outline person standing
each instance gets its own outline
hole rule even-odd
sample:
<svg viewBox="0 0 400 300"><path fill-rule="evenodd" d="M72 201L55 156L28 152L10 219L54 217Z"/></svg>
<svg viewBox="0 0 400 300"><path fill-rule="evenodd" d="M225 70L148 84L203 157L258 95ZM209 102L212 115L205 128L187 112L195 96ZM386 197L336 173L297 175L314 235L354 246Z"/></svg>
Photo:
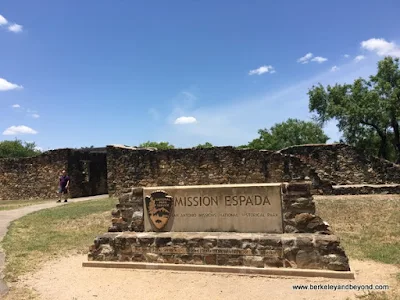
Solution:
<svg viewBox="0 0 400 300"><path fill-rule="evenodd" d="M70 177L67 174L65 170L63 170L59 179L59 200L56 202L61 202L61 199L64 194L64 202L69 202L67 201L68 197L68 190L70 181Z"/></svg>

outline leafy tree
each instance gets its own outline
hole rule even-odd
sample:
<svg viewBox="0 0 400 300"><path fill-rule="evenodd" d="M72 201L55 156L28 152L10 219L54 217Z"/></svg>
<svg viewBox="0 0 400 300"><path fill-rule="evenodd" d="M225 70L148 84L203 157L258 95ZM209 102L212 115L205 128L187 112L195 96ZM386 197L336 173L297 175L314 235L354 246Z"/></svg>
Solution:
<svg viewBox="0 0 400 300"><path fill-rule="evenodd" d="M153 147L151 148L156 148L160 150L173 149L175 148L174 145L169 144L169 142L154 142L148 141L139 145L139 147L148 148Z"/></svg>
<svg viewBox="0 0 400 300"><path fill-rule="evenodd" d="M372 76L367 80L360 78L355 80L353 84L347 84L323 87L321 84L314 86L308 91L309 99L309 110L316 113L315 119L321 124L329 120L334 119L338 120L338 128L343 134L347 143L357 145L364 150L367 145L370 148L379 139L379 145L375 151L381 158L390 159L390 152L395 150L398 162L400 159L400 132L399 128L400 110L400 76L399 59L395 59L391 57L386 57L378 63L378 70L376 75Z"/></svg>
<svg viewBox="0 0 400 300"><path fill-rule="evenodd" d="M13 141L6 141L8 140L2 141L0 143L0 158L12 158L31 157L39 155L42 152L36 149L37 145L33 142L23 142L17 139Z"/></svg>
<svg viewBox="0 0 400 300"><path fill-rule="evenodd" d="M215 147L209 142L205 142L207 143L197 145L196 148L211 148Z"/></svg>
<svg viewBox="0 0 400 300"><path fill-rule="evenodd" d="M247 144L245 145L241 145L234 147L237 149L249 149L249 145Z"/></svg>
<svg viewBox="0 0 400 300"><path fill-rule="evenodd" d="M374 129L367 128L361 128L356 135L349 135L344 131L343 135L343 139L340 140L340 143L345 143L360 149L365 153L376 156L379 152L381 144L381 139ZM384 151L387 155L388 160L395 161L396 159L396 153L394 147L388 142ZM388 140L393 139L393 133L388 131Z"/></svg>
<svg viewBox="0 0 400 300"><path fill-rule="evenodd" d="M313 122L302 121L297 119L288 119L286 122L278 123L273 126L269 129L260 129L258 132L260 137L250 142L247 147L255 149L262 149L277 150L296 145L325 143L329 138L325 134L320 126Z"/></svg>

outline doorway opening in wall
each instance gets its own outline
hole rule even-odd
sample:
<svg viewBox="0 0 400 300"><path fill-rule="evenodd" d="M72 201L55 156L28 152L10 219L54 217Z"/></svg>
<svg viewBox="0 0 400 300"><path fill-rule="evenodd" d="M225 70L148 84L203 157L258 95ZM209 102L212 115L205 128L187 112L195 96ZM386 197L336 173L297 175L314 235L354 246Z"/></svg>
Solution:
<svg viewBox="0 0 400 300"><path fill-rule="evenodd" d="M90 182L90 160L82 160L81 162L81 166L83 178L83 182Z"/></svg>

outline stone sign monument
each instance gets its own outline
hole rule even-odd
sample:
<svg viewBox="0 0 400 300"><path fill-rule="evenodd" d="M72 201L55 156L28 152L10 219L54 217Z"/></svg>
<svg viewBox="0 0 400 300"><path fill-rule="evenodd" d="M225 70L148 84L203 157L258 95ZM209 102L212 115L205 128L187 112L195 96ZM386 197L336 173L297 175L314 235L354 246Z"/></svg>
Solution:
<svg viewBox="0 0 400 300"><path fill-rule="evenodd" d="M152 231L193 232L246 232L283 233L281 199L281 184L249 184L239 185L225 185L170 187L143 188L143 196L145 200L144 223L144 231Z"/></svg>
<svg viewBox="0 0 400 300"><path fill-rule="evenodd" d="M321 269L337 271L350 271L348 259L336 236L332 234L328 224L315 214L315 206L310 188L311 183L276 183L274 184L245 184L223 185L177 186L132 188L130 192L122 195L113 214L112 224L108 233L98 236L90 250L89 261L112 261L153 264L203 265L214 266L238 266L246 268L262 268Z"/></svg>

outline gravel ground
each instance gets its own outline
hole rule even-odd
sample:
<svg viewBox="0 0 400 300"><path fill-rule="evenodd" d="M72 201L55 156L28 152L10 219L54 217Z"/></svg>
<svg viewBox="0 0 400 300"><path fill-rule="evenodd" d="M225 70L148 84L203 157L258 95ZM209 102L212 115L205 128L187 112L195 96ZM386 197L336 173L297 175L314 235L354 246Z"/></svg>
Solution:
<svg viewBox="0 0 400 300"><path fill-rule="evenodd" d="M399 284L395 277L400 269L394 266L368 261L351 261L351 268L356 274L356 280L317 278L277 277L185 272L145 270L94 268L82 268L82 262L87 260L87 255L75 255L46 263L37 273L22 278L18 285L34 289L41 295L41 299L75 300L102 299L205 299L209 300L220 299L286 299L339 299L354 298L356 291L313 290L301 291L293 290L292 285L326 284L339 285L351 284L355 285L370 284L384 284L389 285L391 290L400 290Z"/></svg>

